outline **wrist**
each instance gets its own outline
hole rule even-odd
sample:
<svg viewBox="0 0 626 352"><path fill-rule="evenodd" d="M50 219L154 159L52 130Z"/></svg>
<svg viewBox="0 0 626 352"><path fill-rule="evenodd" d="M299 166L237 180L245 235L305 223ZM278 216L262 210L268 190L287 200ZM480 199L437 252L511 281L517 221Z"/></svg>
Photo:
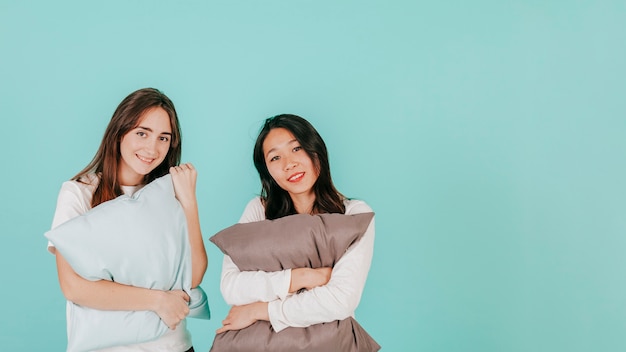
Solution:
<svg viewBox="0 0 626 352"><path fill-rule="evenodd" d="M255 304L255 318L258 322L258 320L269 321L268 307L268 303L266 302L258 302L253 304Z"/></svg>
<svg viewBox="0 0 626 352"><path fill-rule="evenodd" d="M149 290L148 293L147 306L148 310L155 312L158 312L162 305L165 298L165 293L164 291L156 290Z"/></svg>
<svg viewBox="0 0 626 352"><path fill-rule="evenodd" d="M304 277L306 273L307 268L294 268L296 269L291 269L291 273L289 289L289 293L294 293L304 287Z"/></svg>
<svg viewBox="0 0 626 352"><path fill-rule="evenodd" d="M183 210L187 215L187 213L194 214L198 214L199 210L198 211L198 206L196 198L195 197L192 199L181 202L179 199L179 203L180 203Z"/></svg>

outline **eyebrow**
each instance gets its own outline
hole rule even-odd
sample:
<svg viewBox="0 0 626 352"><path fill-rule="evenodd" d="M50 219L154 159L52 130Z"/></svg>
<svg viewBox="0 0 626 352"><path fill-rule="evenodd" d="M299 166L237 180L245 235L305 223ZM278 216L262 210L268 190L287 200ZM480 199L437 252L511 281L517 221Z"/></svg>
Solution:
<svg viewBox="0 0 626 352"><path fill-rule="evenodd" d="M266 152L268 153L265 153L265 157L266 157L272 152L276 150L278 148L271 148L271 149ZM293 143L294 142L298 142L297 139L294 139L290 141L285 143L284 145L288 145Z"/></svg>
<svg viewBox="0 0 626 352"><path fill-rule="evenodd" d="M150 132L154 132L153 131L151 128L142 126L137 126L136 128L145 130ZM172 133L170 132L161 132L161 134L170 135L171 137Z"/></svg>

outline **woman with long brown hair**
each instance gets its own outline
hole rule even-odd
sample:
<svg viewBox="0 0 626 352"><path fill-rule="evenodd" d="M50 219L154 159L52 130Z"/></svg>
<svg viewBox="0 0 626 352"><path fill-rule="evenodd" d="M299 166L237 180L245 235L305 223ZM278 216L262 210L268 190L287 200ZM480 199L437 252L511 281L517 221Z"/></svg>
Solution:
<svg viewBox="0 0 626 352"><path fill-rule="evenodd" d="M199 286L207 267L207 257L200 228L196 195L197 172L191 163L179 165L181 154L181 133L177 113L171 100L157 89L145 88L131 93L117 107L107 127L98 151L91 162L69 181L64 182L60 190L52 226L53 228L123 194L131 195L153 180L170 172L176 196L183 209L187 223L192 254L192 287ZM157 340L128 346L118 346L106 349L106 351L172 351L177 352L192 351L191 337L184 320L188 313L188 295L182 290L164 291L130 286L106 280L90 281L79 276L50 242L48 249L56 255L57 270L61 289L68 302L68 313L72 303L99 310L154 311L170 329ZM68 314L68 336L73 322Z"/></svg>

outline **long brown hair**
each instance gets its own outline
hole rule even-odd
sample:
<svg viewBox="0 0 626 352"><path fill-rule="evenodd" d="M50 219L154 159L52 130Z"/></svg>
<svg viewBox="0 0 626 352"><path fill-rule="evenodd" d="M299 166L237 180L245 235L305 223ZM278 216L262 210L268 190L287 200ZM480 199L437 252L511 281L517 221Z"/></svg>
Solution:
<svg viewBox="0 0 626 352"><path fill-rule="evenodd" d="M87 175L94 173L99 176L100 180L94 192L91 204L94 207L104 202L118 197L122 192L118 179L118 165L121 157L120 144L123 137L131 130L137 127L143 114L148 110L159 107L165 110L169 116L172 132L170 148L163 162L146 176L144 182L148 183L153 180L168 173L171 166L178 165L181 157L182 139L178 117L173 103L166 95L154 88L144 88L136 91L127 96L117 107L106 129L99 148L91 162L72 179L83 183Z"/></svg>
<svg viewBox="0 0 626 352"><path fill-rule="evenodd" d="M265 207L265 214L267 219L274 219L298 213L288 192L282 189L271 176L265 162L263 147L263 142L271 130L277 128L285 128L291 132L314 163L319 174L318 178L313 187L316 196L313 207L313 213L345 213L344 196L338 192L333 184L331 176L327 149L323 140L315 128L305 119L299 116L290 114L282 114L266 119L255 144L253 155L254 164L259 174L262 186L261 197Z"/></svg>

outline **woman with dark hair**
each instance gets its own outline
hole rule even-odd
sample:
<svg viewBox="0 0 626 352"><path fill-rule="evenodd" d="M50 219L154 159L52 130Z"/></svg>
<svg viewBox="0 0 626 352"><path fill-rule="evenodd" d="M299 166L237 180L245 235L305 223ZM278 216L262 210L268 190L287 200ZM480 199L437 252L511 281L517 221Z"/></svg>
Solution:
<svg viewBox="0 0 626 352"><path fill-rule="evenodd" d="M92 161L69 181L64 182L59 193L52 228L56 227L73 218L81 215L100 204L124 194L131 195L153 180L170 172L176 196L184 211L187 222L192 259L192 287L199 286L207 267L207 257L200 228L197 202L195 193L197 173L192 164L179 164L181 156L181 133L177 114L171 100L161 92L151 87L134 91L120 103L109 122L98 150ZM106 351L193 351L190 334L186 327L185 318L189 311L187 294L183 290L164 291L130 286L106 280L90 281L78 275L50 242L47 247L56 257L58 276L61 289L68 302L68 336L71 328L71 305L75 304L99 310L154 311L170 329L158 340L127 346L120 346L106 349Z"/></svg>
<svg viewBox="0 0 626 352"><path fill-rule="evenodd" d="M251 271L240 271L229 256L225 255L222 268L221 289L224 299L232 307L217 333L242 329L259 320L269 321L276 333L288 327L305 327L315 324L344 319L353 315L360 300L372 259L375 233L374 220L361 239L350 247L333 268L296 268L275 272ZM296 115L284 114L267 119L259 134L254 149L253 159L261 180L262 187L261 196L250 200L240 219L242 223L274 219L294 214L311 214L331 213L354 214L373 211L364 201L348 199L336 190L331 179L327 149L320 135L308 121Z"/></svg>

